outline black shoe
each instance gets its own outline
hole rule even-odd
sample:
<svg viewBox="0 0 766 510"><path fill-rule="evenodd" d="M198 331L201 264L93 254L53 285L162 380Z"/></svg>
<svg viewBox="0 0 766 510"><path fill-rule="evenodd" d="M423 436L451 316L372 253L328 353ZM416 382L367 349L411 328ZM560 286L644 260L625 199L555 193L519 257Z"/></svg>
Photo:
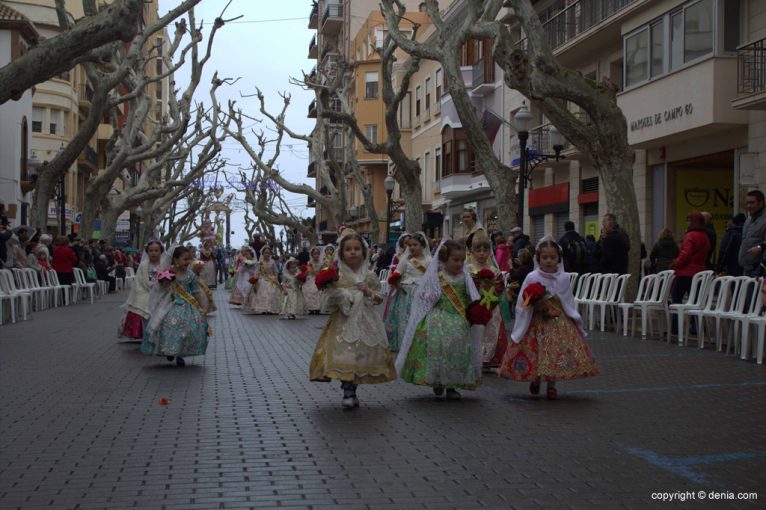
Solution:
<svg viewBox="0 0 766 510"><path fill-rule="evenodd" d="M176 360L176 365L179 367L183 367L185 366L185 362L182 357L177 357Z"/></svg>
<svg viewBox="0 0 766 510"><path fill-rule="evenodd" d="M166 356L166 359L170 362L174 362L172 361L176 358L173 356Z"/></svg>
<svg viewBox="0 0 766 510"><path fill-rule="evenodd" d="M434 386L433 389L434 394L437 396L441 396L444 394L445 388L442 386Z"/></svg>

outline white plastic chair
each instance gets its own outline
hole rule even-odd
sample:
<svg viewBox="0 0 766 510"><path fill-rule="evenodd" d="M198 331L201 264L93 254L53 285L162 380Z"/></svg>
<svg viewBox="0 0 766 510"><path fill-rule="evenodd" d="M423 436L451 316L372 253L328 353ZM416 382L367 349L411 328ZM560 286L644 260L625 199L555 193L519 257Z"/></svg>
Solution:
<svg viewBox="0 0 766 510"><path fill-rule="evenodd" d="M642 324L641 337L645 340L649 334L653 334L651 322L651 312L660 312L664 317L664 321L660 320L659 324L670 325L669 314L669 298L675 271L668 270L659 272L650 298L642 302L634 303L635 309L640 310ZM635 326L636 316L634 312L633 320L635 332Z"/></svg>
<svg viewBox="0 0 766 510"><path fill-rule="evenodd" d="M54 302L57 307L59 302L67 306L70 304L70 300L72 293L71 287L60 283L57 273L53 270L48 270L44 272L47 285L54 289L54 295L55 297Z"/></svg>
<svg viewBox="0 0 766 510"><path fill-rule="evenodd" d="M593 330L595 327L594 316L595 309L598 303L606 303L609 297L612 287L618 276L616 273L605 273L600 275L591 289L591 296L582 302L587 311L588 321L588 329ZM602 332L603 330L603 323L602 325Z"/></svg>
<svg viewBox="0 0 766 510"><path fill-rule="evenodd" d="M617 333L618 329L617 310L617 305L624 302L625 289L630 278L631 274L626 274L620 275L614 274L614 277L610 285L605 299L594 303L589 313L593 316L595 308L599 310L600 330L604 333L606 326L607 310Z"/></svg>
<svg viewBox="0 0 766 510"><path fill-rule="evenodd" d="M94 303L94 289L96 285L95 283L89 283L86 281L84 272L78 268L74 268L74 272L76 283L79 289L83 291L83 297L84 299L84 292L87 290L91 305Z"/></svg>
<svg viewBox="0 0 766 510"><path fill-rule="evenodd" d="M714 272L709 270L697 273L693 276L691 285L686 302L673 304L669 306L670 319L672 322L672 316L677 314L678 328L678 345L684 345L685 341L684 328L685 316L689 311L702 309L710 284L714 277ZM672 330L670 326L668 323L667 342L671 343Z"/></svg>
<svg viewBox="0 0 766 510"><path fill-rule="evenodd" d="M621 311L622 324L623 328L623 336L628 336L628 323L630 316L630 311L634 309L634 304L644 302L650 297L657 280L657 274L652 274L641 277L634 302L626 303L627 302L618 303L618 307Z"/></svg>
<svg viewBox="0 0 766 510"><path fill-rule="evenodd" d="M379 278L381 286L381 293L386 296L390 291L390 287L388 283L388 278L390 273L390 269L384 269L380 271Z"/></svg>
<svg viewBox="0 0 766 510"><path fill-rule="evenodd" d="M587 279L592 273L583 273L578 277L572 286L573 293L574 298L581 297L582 287Z"/></svg>
<svg viewBox="0 0 766 510"><path fill-rule="evenodd" d="M598 273L593 273L585 277L585 281L579 286L577 294L575 294L575 303L577 311L580 312L581 316L584 316L584 312L581 311L581 307L584 307L584 302L592 297L592 288L599 280L602 274Z"/></svg>
<svg viewBox="0 0 766 510"><path fill-rule="evenodd" d="M135 281L136 276L135 271L132 267L126 266L125 269L126 275L124 279L124 283L126 288L129 289L131 288Z"/></svg>
<svg viewBox="0 0 766 510"><path fill-rule="evenodd" d="M704 318L726 308L730 299L728 297L732 290L732 286L735 282L735 278L730 276L724 276L715 279L711 282L710 287L703 305L700 309L687 311L688 315L693 316L698 318L698 346L700 349L704 348L704 335L705 323ZM685 329L684 335L688 336L689 321L684 324Z"/></svg>
<svg viewBox="0 0 766 510"><path fill-rule="evenodd" d="M31 292L33 299L33 309L39 311L48 308L49 304L50 291L40 285L36 271L31 268L27 268L21 269L15 268L14 273L16 277L17 284L20 283L20 287Z"/></svg>
<svg viewBox="0 0 766 510"><path fill-rule="evenodd" d="M9 316L12 323L16 322L16 298L5 291L4 285L0 284L0 324L3 324L5 320L5 303L9 303Z"/></svg>
<svg viewBox="0 0 766 510"><path fill-rule="evenodd" d="M16 287L13 274L10 270L4 269L0 271L0 285L2 288L4 294L11 296L14 300L18 300L20 306L18 309L21 313L22 320L26 320L29 318L31 305L32 295L29 291L20 290ZM15 312L11 315L15 323Z"/></svg>
<svg viewBox="0 0 766 510"><path fill-rule="evenodd" d="M760 309L762 302L761 286L762 282L761 278L742 277L735 301L734 307L729 314L725 315L724 319L731 322L726 340L726 353L729 354L733 346L735 355L739 352L745 353L748 347L744 342L743 325L743 317L752 317L756 315L756 311Z"/></svg>

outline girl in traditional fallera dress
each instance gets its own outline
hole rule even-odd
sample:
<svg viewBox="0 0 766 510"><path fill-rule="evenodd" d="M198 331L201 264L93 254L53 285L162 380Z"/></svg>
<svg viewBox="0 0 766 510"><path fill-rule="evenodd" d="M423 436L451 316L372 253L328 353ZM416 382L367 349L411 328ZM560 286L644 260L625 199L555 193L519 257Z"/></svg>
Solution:
<svg viewBox="0 0 766 510"><path fill-rule="evenodd" d="M286 292L283 302L282 314L289 319L296 319L296 316L306 314L306 306L301 286L305 285L306 275L300 272L298 261L292 258L285 264L282 284Z"/></svg>
<svg viewBox="0 0 766 510"><path fill-rule="evenodd" d="M315 282L316 275L322 267L321 250L317 247L311 248L310 259L308 265L307 281L303 285L302 290L308 311L312 315L319 314L321 309L321 293L317 288Z"/></svg>
<svg viewBox="0 0 766 510"><path fill-rule="evenodd" d="M235 265L236 266L234 275L232 277L234 281L230 296L229 303L235 305L240 306L243 304L245 296L249 293L251 286L249 279L255 275L256 269L255 252L251 247L246 245L240 249L238 258Z"/></svg>
<svg viewBox="0 0 766 510"><path fill-rule="evenodd" d="M437 250L438 261L432 262L413 300L410 317L396 362L397 371L403 380L410 383L432 387L435 395L440 396L446 391L447 400L459 400L461 396L456 389L475 389L481 381L483 355L482 342L483 327L478 326L472 327L468 321L466 312L469 304L479 299L479 294L465 264L465 251L461 244L449 240L442 243Z"/></svg>
<svg viewBox="0 0 766 510"><path fill-rule="evenodd" d="M322 250L323 267L328 267L334 264L335 245L330 244L323 247Z"/></svg>
<svg viewBox="0 0 766 510"><path fill-rule="evenodd" d="M429 242L424 233L418 232L408 239L407 248L403 254L395 270L389 277L389 281L393 289L393 294L384 318L389 342L392 352L398 352L404 332L406 328L409 316L409 312L414 294L425 273L431 261L430 252L428 248Z"/></svg>
<svg viewBox="0 0 766 510"><path fill-rule="evenodd" d="M204 274L205 268L205 262L196 258L190 265L190 268L197 278L197 281L202 293L201 299L198 301L207 314L210 315L216 312L217 308L214 302L212 290L205 282L201 275Z"/></svg>
<svg viewBox="0 0 766 510"><path fill-rule="evenodd" d="M278 280L278 272L276 263L272 258L273 252L270 246L266 245L260 249L260 258L257 264L256 276L258 280L256 284L252 285L243 305L243 311L247 313L265 314L272 315L279 314L282 309L282 303L285 296L286 292Z"/></svg>
<svg viewBox="0 0 766 510"><path fill-rule="evenodd" d="M205 241L204 245L199 254L199 259L203 264L198 279L208 287L208 289L215 288L217 284L216 275L215 259L213 254L214 242L212 241Z"/></svg>
<svg viewBox="0 0 766 510"><path fill-rule="evenodd" d="M389 272L391 273L395 272L400 260L403 259L408 252L408 241L411 236L408 232L404 232L399 237L395 246L396 252L394 255L388 268ZM392 304L397 293L397 285L390 285L384 308L383 317L384 322L387 322Z"/></svg>
<svg viewBox="0 0 766 510"><path fill-rule="evenodd" d="M484 329L483 344L484 368L495 368L500 365L508 345L506 333L501 312L500 301L503 297L502 286L502 277L500 272L491 256L491 245L489 239L485 237L480 237L472 241L470 262L468 267L474 281L483 297L488 295L488 299L497 300L492 313L492 318ZM496 292L499 286L501 292Z"/></svg>
<svg viewBox="0 0 766 510"><path fill-rule="evenodd" d="M563 267L562 250L556 242L546 236L538 244L535 253L535 270L528 274L523 283L516 307L516 317L510 345L499 370L500 375L519 381L531 381L530 392L537 395L543 378L547 383L547 397L552 400L558 397L555 381L598 375L598 369L585 338L586 334L582 327L582 319L577 311L568 276Z"/></svg>
<svg viewBox="0 0 766 510"><path fill-rule="evenodd" d="M163 258L162 270L158 274L158 282L151 290L149 304L151 314L144 333L144 338L140 348L142 353L154 356L165 356L171 362L175 359L177 366L185 366L184 357L205 355L210 331L205 312L199 302L203 295L193 272L188 268L193 260L186 247L176 246L168 250Z"/></svg>
<svg viewBox="0 0 766 510"><path fill-rule="evenodd" d="M350 229L345 229L340 239L338 263L339 279L327 291L327 305L331 315L319 339L310 363L310 377L312 381L340 380L344 393L342 402L343 408L350 409L359 406L356 390L358 384L384 383L396 378L383 322L375 311L374 306L382 301L379 280L375 274L367 269L365 265L367 246L362 237ZM332 267L324 270L329 273L336 270ZM321 272L318 279L325 275Z"/></svg>
<svg viewBox="0 0 766 510"><path fill-rule="evenodd" d="M139 267L126 304L128 309L123 321L120 336L140 341L143 340L146 322L150 315L149 300L151 288L156 284L157 278L161 265L161 258L164 248L159 241L153 240L146 244Z"/></svg>

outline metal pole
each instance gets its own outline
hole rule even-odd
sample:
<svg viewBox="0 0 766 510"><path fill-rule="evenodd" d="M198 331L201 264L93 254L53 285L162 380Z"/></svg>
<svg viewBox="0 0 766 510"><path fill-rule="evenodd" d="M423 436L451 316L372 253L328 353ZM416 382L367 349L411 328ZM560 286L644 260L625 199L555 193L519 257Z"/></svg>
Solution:
<svg viewBox="0 0 766 510"><path fill-rule="evenodd" d="M386 190L387 198L387 220L386 235L385 244L389 244L390 234L390 230L392 218L392 196L393 190Z"/></svg>
<svg viewBox="0 0 766 510"><path fill-rule="evenodd" d="M525 196L524 189L525 191L527 176L527 159L526 146L529 134L527 131L522 131L518 133L520 149L520 172L518 194L518 201L517 224L520 228L524 229L524 218Z"/></svg>
<svg viewBox="0 0 766 510"><path fill-rule="evenodd" d="M226 245L227 249L231 244L231 240L230 238L231 232L231 226L230 221L231 211L227 209L226 216Z"/></svg>
<svg viewBox="0 0 766 510"><path fill-rule="evenodd" d="M65 199L66 201L65 192L65 175L62 175L61 179L60 177L59 188L60 193L59 196L60 220L60 235L66 235L66 222Z"/></svg>

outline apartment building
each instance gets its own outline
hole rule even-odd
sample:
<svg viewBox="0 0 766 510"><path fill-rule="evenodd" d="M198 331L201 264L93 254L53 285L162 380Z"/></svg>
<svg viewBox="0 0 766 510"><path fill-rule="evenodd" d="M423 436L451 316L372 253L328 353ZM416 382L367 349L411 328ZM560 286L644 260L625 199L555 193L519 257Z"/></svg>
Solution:
<svg viewBox="0 0 766 510"><path fill-rule="evenodd" d="M32 93L29 89L18 99L9 101L0 106L0 161L4 162L0 170L0 201L4 206L5 214L14 226L27 223L27 216L33 185L28 166L29 147L31 139L30 125L32 114ZM39 34L29 19L17 11L0 3L0 67L7 65L24 55L39 39Z"/></svg>
<svg viewBox="0 0 766 510"><path fill-rule="evenodd" d="M378 0L320 0L312 5L308 28L317 30L309 43L309 58L317 59L317 65L310 75L322 81L334 76L341 61L347 64L347 73L343 80L350 85L347 100L355 115L360 126L370 139L381 141L387 137L384 116L385 108L380 92L381 69L380 56L375 50L382 42L385 32L385 21L380 13ZM330 145L322 149L322 156L328 160L332 157L347 168L346 149L351 143L356 158L361 165L366 182L371 186L382 232L384 232L387 207L384 183L390 164L388 157L367 152L344 125L331 125ZM347 172L345 177L347 188L347 211L348 223L366 236L372 228L359 187L352 175ZM319 206L316 213L317 230L321 237L333 236L328 230L327 214ZM316 179L316 189L321 191L325 186L316 170L316 161L309 159L307 177ZM408 12L406 18L423 21L425 14L416 12ZM407 0L405 4L409 10L416 11L419 1ZM311 102L308 113L309 118L316 118L316 103ZM395 206L395 224L399 225L400 210ZM412 21L402 20L402 26L406 31L411 25ZM332 101L330 108L340 108L340 103ZM316 206L315 202L309 198L308 206Z"/></svg>
<svg viewBox="0 0 766 510"><path fill-rule="evenodd" d="M28 156L33 163L39 165L53 158L75 135L90 111L93 91L81 66L77 65L70 70L37 85L32 95L33 104L30 123L31 139ZM106 145L113 133L110 119L106 118L77 160L60 183L57 192L57 199L50 202L48 210L48 228L51 233L58 233L61 222L60 213L62 196L65 206L65 223L67 233L76 233L79 227L78 223L79 213L83 208L88 179L104 167L106 155ZM41 36L49 38L57 35L60 31L54 0L6 0L5 4L21 13L34 24ZM169 83L166 79L149 86L156 99L153 120L160 120L167 111L167 99L169 92ZM126 244L131 240L130 230L135 230L135 214L129 211L119 218L117 243ZM114 187L115 194L138 181L141 170L141 164L125 171ZM140 23L142 27L158 19L158 0L146 2ZM82 2L68 2L67 8L75 19L83 17ZM148 43L167 50L167 36L164 32ZM159 54L155 66L150 66L149 73L156 76L162 73L164 65ZM143 129L150 134L154 123L147 121ZM111 2L102 0L98 5L105 6ZM95 237L99 230L97 225Z"/></svg>
<svg viewBox="0 0 766 510"><path fill-rule="evenodd" d="M597 81L608 78L620 87L617 100L627 119L629 142L636 151L634 175L643 239L650 247L661 228L669 227L679 239L685 230L685 216L691 210L711 211L720 240L727 219L743 209L746 190L765 186L766 85L763 40L766 35L766 3L748 0L562 0L537 3L544 29L559 63ZM604 195L599 194L599 175L587 159L572 148L566 148L564 161L543 163L535 169L526 202L525 229L536 239L547 233L559 236L567 219L573 220L581 232L598 236L601 215L608 211ZM547 119L533 108L538 126L530 132L530 146L551 153ZM524 98L509 90L504 117L511 120ZM518 161L518 143L512 143L515 152L510 159Z"/></svg>

